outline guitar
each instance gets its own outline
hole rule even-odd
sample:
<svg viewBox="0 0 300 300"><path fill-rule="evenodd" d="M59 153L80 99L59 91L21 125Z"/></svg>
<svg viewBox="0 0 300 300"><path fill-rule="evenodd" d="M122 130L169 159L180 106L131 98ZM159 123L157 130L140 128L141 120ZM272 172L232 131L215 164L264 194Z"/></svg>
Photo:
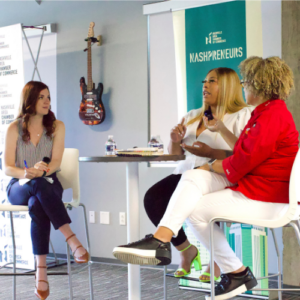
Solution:
<svg viewBox="0 0 300 300"><path fill-rule="evenodd" d="M92 80L92 63L91 46L92 42L96 42L98 40L94 36L94 29L95 23L91 21L89 28L87 42L87 50L88 54L87 65L88 70L87 75L88 82L86 86L85 78L83 77L80 78L80 87L82 98L80 105L79 112L79 117L85 125L95 125L99 124L103 122L105 118L105 111L104 106L102 100L103 88L103 84L99 82L97 89L95 89L95 85Z"/></svg>

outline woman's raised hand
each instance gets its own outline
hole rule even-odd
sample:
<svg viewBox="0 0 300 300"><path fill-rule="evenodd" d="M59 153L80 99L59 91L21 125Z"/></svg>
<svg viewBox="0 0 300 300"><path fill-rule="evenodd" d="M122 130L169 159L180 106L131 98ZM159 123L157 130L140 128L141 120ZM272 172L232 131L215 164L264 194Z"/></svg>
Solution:
<svg viewBox="0 0 300 300"><path fill-rule="evenodd" d="M225 128L226 128L223 122L222 121L222 120L217 119L215 115L213 115L215 122L214 124L210 125L207 117L204 116L203 119L204 124L205 128L213 132L219 132L219 133Z"/></svg>
<svg viewBox="0 0 300 300"><path fill-rule="evenodd" d="M192 144L194 145L190 146L189 146L183 143L182 146L182 148L195 155L201 157L210 157L212 148L206 144L198 141Z"/></svg>
<svg viewBox="0 0 300 300"><path fill-rule="evenodd" d="M185 119L184 117L181 122L181 123L174 127L172 129L170 133L170 137L172 142L175 143L180 143L185 135L186 131L186 126L184 125Z"/></svg>

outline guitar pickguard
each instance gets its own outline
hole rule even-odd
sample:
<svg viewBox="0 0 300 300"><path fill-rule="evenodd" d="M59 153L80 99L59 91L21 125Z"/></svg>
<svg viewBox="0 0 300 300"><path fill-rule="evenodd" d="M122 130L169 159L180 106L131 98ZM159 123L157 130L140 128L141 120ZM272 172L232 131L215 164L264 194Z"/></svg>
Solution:
<svg viewBox="0 0 300 300"><path fill-rule="evenodd" d="M87 86L85 85L85 81L81 79L80 82L81 83L82 99L79 111L79 118L82 120L84 124L89 125L95 125L99 124L103 122L105 118L105 110L101 99L103 92L103 84L99 82L97 89L93 89L91 92L87 92Z"/></svg>

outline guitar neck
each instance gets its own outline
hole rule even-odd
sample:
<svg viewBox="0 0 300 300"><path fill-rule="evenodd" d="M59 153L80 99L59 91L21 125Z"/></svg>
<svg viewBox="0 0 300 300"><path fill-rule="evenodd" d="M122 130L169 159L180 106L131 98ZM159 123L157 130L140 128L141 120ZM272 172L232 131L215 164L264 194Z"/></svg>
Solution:
<svg viewBox="0 0 300 300"><path fill-rule="evenodd" d="M87 43L88 45L88 51L87 68L88 72L87 76L88 82L87 87L87 91L89 91L89 92L93 90L92 72L92 65L91 48L91 39L89 39Z"/></svg>

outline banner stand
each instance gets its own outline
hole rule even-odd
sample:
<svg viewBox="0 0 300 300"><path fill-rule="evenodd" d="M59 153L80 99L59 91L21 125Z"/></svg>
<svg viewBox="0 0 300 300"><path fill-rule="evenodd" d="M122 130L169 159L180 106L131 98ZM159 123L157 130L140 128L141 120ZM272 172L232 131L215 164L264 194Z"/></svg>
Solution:
<svg viewBox="0 0 300 300"><path fill-rule="evenodd" d="M34 78L35 72L37 72L38 76L40 81L42 81L37 66L38 61L40 53L40 51L44 35L44 33L47 29L46 26L41 27L29 26L23 26L22 24L22 28L23 34L25 39L30 53L34 64L34 69L32 77L32 81ZM30 46L25 32L24 29L33 29L42 30L42 32L39 45L36 59L35 60Z"/></svg>

